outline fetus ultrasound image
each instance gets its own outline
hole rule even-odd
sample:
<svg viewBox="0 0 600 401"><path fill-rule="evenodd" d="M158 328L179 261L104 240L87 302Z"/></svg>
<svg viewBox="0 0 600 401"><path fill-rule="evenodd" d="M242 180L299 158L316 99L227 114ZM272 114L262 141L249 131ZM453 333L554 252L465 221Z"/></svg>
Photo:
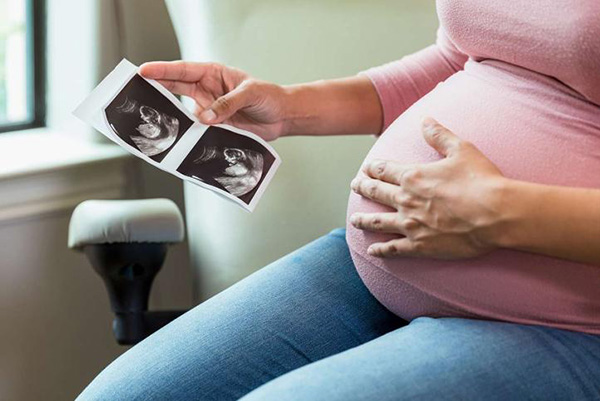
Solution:
<svg viewBox="0 0 600 401"><path fill-rule="evenodd" d="M178 168L177 171L228 193L238 198L247 204L251 202L268 172L276 159L272 153L260 143L246 136L218 127L210 126Z"/></svg>
<svg viewBox="0 0 600 401"><path fill-rule="evenodd" d="M162 161L184 133L190 128L193 122L167 98L158 90L136 73L108 106L104 110L108 122L115 134L127 143L140 151L147 156L158 162Z"/></svg>

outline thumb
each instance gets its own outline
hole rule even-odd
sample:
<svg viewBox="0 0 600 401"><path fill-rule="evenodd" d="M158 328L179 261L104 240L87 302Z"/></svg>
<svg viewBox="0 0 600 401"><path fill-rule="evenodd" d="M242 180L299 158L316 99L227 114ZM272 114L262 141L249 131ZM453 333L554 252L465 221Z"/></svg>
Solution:
<svg viewBox="0 0 600 401"><path fill-rule="evenodd" d="M239 110L247 106L249 102L249 94L244 85L240 85L233 90L219 98L201 113L199 117L202 122L206 124L218 124L228 119Z"/></svg>
<svg viewBox="0 0 600 401"><path fill-rule="evenodd" d="M425 117L422 122L422 129L424 137L427 143L437 151L437 152L446 157L451 156L458 151L461 141L461 139L452 132L440 124L435 120L429 117Z"/></svg>

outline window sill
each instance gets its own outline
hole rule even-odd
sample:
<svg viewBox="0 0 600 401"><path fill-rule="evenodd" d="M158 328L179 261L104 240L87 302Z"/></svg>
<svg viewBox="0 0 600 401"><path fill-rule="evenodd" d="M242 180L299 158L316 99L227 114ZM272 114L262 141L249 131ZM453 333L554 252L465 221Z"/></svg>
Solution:
<svg viewBox="0 0 600 401"><path fill-rule="evenodd" d="M0 161L0 181L5 179L19 176L30 175L92 163L132 157L126 151L111 143L100 143L76 139L73 135L69 135L53 132L47 128L35 129L0 134L0 147L2 154Z"/></svg>
<svg viewBox="0 0 600 401"><path fill-rule="evenodd" d="M68 212L81 201L92 198L116 198L127 197L131 190L131 177L135 172L132 155L117 146L107 143L97 143L81 140L74 136L57 133L46 129L37 129L0 134L0 191L3 195L0 199L0 225L47 214Z"/></svg>

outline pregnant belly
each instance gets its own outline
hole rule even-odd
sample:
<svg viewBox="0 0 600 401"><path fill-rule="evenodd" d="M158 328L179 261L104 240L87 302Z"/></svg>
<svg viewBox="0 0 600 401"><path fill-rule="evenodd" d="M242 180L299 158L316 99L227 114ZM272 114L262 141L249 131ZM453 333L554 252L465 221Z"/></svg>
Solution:
<svg viewBox="0 0 600 401"><path fill-rule="evenodd" d="M378 140L367 156L367 160L376 158L408 163L425 163L437 160L441 157L426 144L419 129L423 116L434 117L464 139L472 142L509 177L525 181L557 185L600 188L600 108L586 101L557 81L520 68L490 61L479 63L469 61L463 71L454 75L402 114ZM366 250L371 243L390 240L393 236L363 232L348 225L348 243L358 271L369 289L381 302L398 315L409 320L417 316L464 316L552 326L600 334L600 267L565 261L544 256L509 250L498 250L479 258L456 261L405 258L381 259L368 256ZM353 194L349 198L348 213L390 211L386 207Z"/></svg>

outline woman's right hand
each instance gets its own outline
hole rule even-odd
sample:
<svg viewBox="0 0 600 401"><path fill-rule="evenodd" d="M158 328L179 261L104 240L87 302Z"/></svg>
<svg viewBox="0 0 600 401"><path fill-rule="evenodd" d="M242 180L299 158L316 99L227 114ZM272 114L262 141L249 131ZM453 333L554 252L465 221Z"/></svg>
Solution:
<svg viewBox="0 0 600 401"><path fill-rule="evenodd" d="M152 62L143 64L140 69L140 74L146 78L157 80L161 84L175 94L187 96L195 100L196 108L195 114L202 123L209 125L223 123L229 124L255 133L268 141L276 139L284 133L284 102L286 97L284 88L278 85L254 79L241 70L216 63L199 63L176 61L174 62Z"/></svg>

